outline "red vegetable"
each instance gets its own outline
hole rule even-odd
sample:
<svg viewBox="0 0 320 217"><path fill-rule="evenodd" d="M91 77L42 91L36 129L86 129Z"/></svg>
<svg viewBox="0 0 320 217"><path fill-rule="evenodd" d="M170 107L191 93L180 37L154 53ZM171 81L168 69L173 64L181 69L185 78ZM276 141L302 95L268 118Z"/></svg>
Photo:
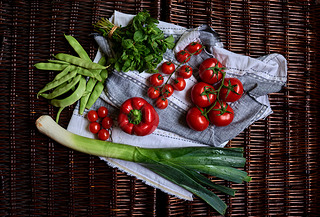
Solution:
<svg viewBox="0 0 320 217"><path fill-rule="evenodd" d="M157 87L162 85L164 81L163 76L159 73L155 73L157 74L153 74L152 77L151 75L149 79L150 85Z"/></svg>
<svg viewBox="0 0 320 217"><path fill-rule="evenodd" d="M108 131L105 129L101 129L98 133L98 137L99 139L104 141L108 139L110 135Z"/></svg>
<svg viewBox="0 0 320 217"><path fill-rule="evenodd" d="M182 63L182 62L186 63L190 60L190 56L191 56L189 52L185 50L183 50L179 51L176 55L176 58L178 62Z"/></svg>
<svg viewBox="0 0 320 217"><path fill-rule="evenodd" d="M201 108L193 107L188 111L186 118L187 123L190 128L197 131L202 131L206 129L209 125L209 121L203 113L205 111Z"/></svg>
<svg viewBox="0 0 320 217"><path fill-rule="evenodd" d="M152 86L148 88L147 94L149 98L154 99L155 99L160 96L160 91L158 87L154 87Z"/></svg>
<svg viewBox="0 0 320 217"><path fill-rule="evenodd" d="M174 90L173 86L171 84L167 84L162 88L161 89L161 94L166 97L169 97L173 94Z"/></svg>
<svg viewBox="0 0 320 217"><path fill-rule="evenodd" d="M98 109L98 116L101 118L103 118L107 116L108 114L108 109L106 107L102 106Z"/></svg>
<svg viewBox="0 0 320 217"><path fill-rule="evenodd" d="M186 80L185 82L184 78L180 77L176 77L178 78L174 79L172 85L175 90L180 91L184 90L186 86Z"/></svg>
<svg viewBox="0 0 320 217"><path fill-rule="evenodd" d="M192 53L190 54L194 53L194 55L197 55L201 53L202 49L201 50L202 46L199 42L193 42L191 43L187 46L186 50L190 52L188 53Z"/></svg>
<svg viewBox="0 0 320 217"><path fill-rule="evenodd" d="M230 124L233 120L234 116L234 112L230 105L229 105L225 102L220 102L223 104L218 103L214 106L212 110L209 111L208 116L209 119L211 123L217 126L226 126Z"/></svg>
<svg viewBox="0 0 320 217"><path fill-rule="evenodd" d="M98 113L94 110L90 110L87 115L87 119L91 122L95 122L98 118Z"/></svg>
<svg viewBox="0 0 320 217"><path fill-rule="evenodd" d="M99 123L95 122L91 122L89 126L89 128L90 132L94 134L98 133L101 127Z"/></svg>
<svg viewBox="0 0 320 217"><path fill-rule="evenodd" d="M199 67L199 75L202 81L203 81L209 84L213 84L221 80L223 76L221 72L222 70L223 72L223 68L220 62L218 62L218 60L214 58L208 58L201 63Z"/></svg>
<svg viewBox="0 0 320 217"><path fill-rule="evenodd" d="M113 120L109 117L105 117L102 121L101 126L102 124L102 127L106 129L110 129L111 128L113 124Z"/></svg>
<svg viewBox="0 0 320 217"><path fill-rule="evenodd" d="M199 82L192 87L191 92L191 99L194 104L200 107L207 107L211 105L216 100L216 96L214 93L215 90L213 86L203 82Z"/></svg>
<svg viewBox="0 0 320 217"><path fill-rule="evenodd" d="M236 78L225 78L223 84L223 86L220 91L219 95L220 99L226 102L234 102L240 99L243 93L243 86L240 80Z"/></svg>
<svg viewBox="0 0 320 217"><path fill-rule="evenodd" d="M121 105L120 109L120 113L118 117L118 122L121 129L125 132L132 135L143 136L151 134L157 127L159 123L159 117L153 106L148 103L147 101L142 98L138 97L134 97L127 100Z"/></svg>
<svg viewBox="0 0 320 217"><path fill-rule="evenodd" d="M165 109L168 105L168 101L167 98L162 96L162 97L157 98L156 103L157 108L161 109Z"/></svg>
<svg viewBox="0 0 320 217"><path fill-rule="evenodd" d="M178 75L181 77L185 78L186 79L190 78L192 75L193 71L191 67L187 65L184 65L180 67L178 71Z"/></svg>
<svg viewBox="0 0 320 217"><path fill-rule="evenodd" d="M164 74L172 74L174 72L175 68L175 66L172 62L168 61L166 62L165 62L161 65L161 69Z"/></svg>

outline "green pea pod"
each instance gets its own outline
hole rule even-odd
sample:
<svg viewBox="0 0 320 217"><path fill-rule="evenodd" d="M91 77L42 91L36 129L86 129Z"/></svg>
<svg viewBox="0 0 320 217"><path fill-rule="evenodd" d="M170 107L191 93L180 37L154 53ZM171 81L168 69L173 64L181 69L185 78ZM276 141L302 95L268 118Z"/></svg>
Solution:
<svg viewBox="0 0 320 217"><path fill-rule="evenodd" d="M66 39L69 43L70 45L79 56L81 58L85 60L91 61L90 57L89 56L82 46L80 44L73 36L69 35L64 35Z"/></svg>
<svg viewBox="0 0 320 217"><path fill-rule="evenodd" d="M108 74L107 70L102 70L101 75L101 77L104 79L100 82L98 82L94 88L94 89L91 94L86 105L86 108L89 109L91 108L93 104L94 104L101 94L104 88L104 83L108 75Z"/></svg>
<svg viewBox="0 0 320 217"><path fill-rule="evenodd" d="M50 101L51 104L56 107L59 107L59 110L57 114L56 121L57 122L58 122L61 111L66 107L71 105L78 101L82 96L85 91L86 87L86 82L85 78L81 76L79 83L76 89L72 94L67 97L63 99L54 99Z"/></svg>
<svg viewBox="0 0 320 217"><path fill-rule="evenodd" d="M48 62L53 63L61 64L66 65L70 65L70 63L64 61L52 59L49 59Z"/></svg>
<svg viewBox="0 0 320 217"><path fill-rule="evenodd" d="M53 80L56 81L54 80L59 80L60 79L69 73L72 68L71 69L71 65L68 65L67 67L58 74L57 74Z"/></svg>
<svg viewBox="0 0 320 217"><path fill-rule="evenodd" d="M57 87L65 82L70 80L71 79L76 76L77 72L77 71L73 70L75 71L72 71L66 75L57 80L54 80L46 84L45 87L38 92L38 95L44 92L52 89Z"/></svg>
<svg viewBox="0 0 320 217"><path fill-rule="evenodd" d="M62 85L59 86L52 92L48 94L39 94L43 97L47 99L52 99L62 95L66 93L74 87L80 80L82 76L83 75L76 75L78 76L74 77L70 83L66 82Z"/></svg>
<svg viewBox="0 0 320 217"><path fill-rule="evenodd" d="M90 78L87 83L86 88L85 94L81 97L80 101L79 114L81 114L82 115L85 109L87 103L94 87L97 82L97 80L93 78ZM102 56L98 63L102 65L105 65L106 63L106 58L103 56ZM100 71L101 73L101 70Z"/></svg>
<svg viewBox="0 0 320 217"><path fill-rule="evenodd" d="M99 72L96 70L89 70L78 66L72 65L71 64L72 69L76 70L78 74L92 78L94 78L100 81L102 80L102 79Z"/></svg>
<svg viewBox="0 0 320 217"><path fill-rule="evenodd" d="M37 69L42 70L59 71L60 71L64 70L67 66L66 64L62 64L47 62L49 63L40 62L42 63L37 63L34 65Z"/></svg>
<svg viewBox="0 0 320 217"><path fill-rule="evenodd" d="M57 58L59 60L65 61L78 66L82 67L86 69L105 69L106 67L96 63L94 63L91 61L85 60L78 57L73 56L68 54L60 53L59 53L54 57Z"/></svg>

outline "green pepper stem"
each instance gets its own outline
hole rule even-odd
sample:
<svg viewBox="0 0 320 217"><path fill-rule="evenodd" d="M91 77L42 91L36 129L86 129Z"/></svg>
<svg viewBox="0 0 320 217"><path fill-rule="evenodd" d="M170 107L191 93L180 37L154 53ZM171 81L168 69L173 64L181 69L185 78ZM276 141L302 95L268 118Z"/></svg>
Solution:
<svg viewBox="0 0 320 217"><path fill-rule="evenodd" d="M137 125L138 124L142 121L142 114L140 110L134 109L130 111L128 115L128 119L130 123Z"/></svg>

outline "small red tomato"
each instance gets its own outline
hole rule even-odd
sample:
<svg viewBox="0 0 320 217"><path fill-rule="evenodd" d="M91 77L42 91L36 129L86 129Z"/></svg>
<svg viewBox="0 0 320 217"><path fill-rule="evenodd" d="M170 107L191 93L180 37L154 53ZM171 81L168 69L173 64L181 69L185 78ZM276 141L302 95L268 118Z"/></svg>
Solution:
<svg viewBox="0 0 320 217"><path fill-rule="evenodd" d="M204 82L199 82L192 87L191 92L191 99L194 104L200 107L207 107L211 105L216 99L215 90L213 86Z"/></svg>
<svg viewBox="0 0 320 217"><path fill-rule="evenodd" d="M187 47L186 50L190 52L189 53L196 55L200 54L202 50L203 46L198 42L194 42L190 43Z"/></svg>
<svg viewBox="0 0 320 217"><path fill-rule="evenodd" d="M207 83L209 84L213 84L221 80L223 76L222 71L223 73L223 67L221 63L215 58L208 58L201 63L199 67L199 75L202 81Z"/></svg>
<svg viewBox="0 0 320 217"><path fill-rule="evenodd" d="M172 85L175 90L180 91L184 90L186 86L186 80L185 82L184 78L180 77L177 77L177 78L173 80L173 84Z"/></svg>
<svg viewBox="0 0 320 217"><path fill-rule="evenodd" d="M179 51L176 55L176 58L178 62L183 63L181 62L187 63L190 59L191 56L189 52L185 50L183 50Z"/></svg>
<svg viewBox="0 0 320 217"><path fill-rule="evenodd" d="M156 102L156 106L160 109L165 109L168 105L168 101L166 97L160 97L158 98L157 98Z"/></svg>
<svg viewBox="0 0 320 217"><path fill-rule="evenodd" d="M150 85L157 87L162 85L164 81L163 76L159 73L155 73L157 74L153 74L152 77L151 75L149 79Z"/></svg>
<svg viewBox="0 0 320 217"><path fill-rule="evenodd" d="M205 130L209 126L209 122L207 118L203 114L203 108L192 107L188 112L186 118L187 123L190 128L196 131L201 131Z"/></svg>
<svg viewBox="0 0 320 217"><path fill-rule="evenodd" d="M160 96L160 91L158 87L149 87L147 93L149 98L154 99Z"/></svg>
<svg viewBox="0 0 320 217"><path fill-rule="evenodd" d="M161 66L161 71L165 74L171 74L173 73L175 69L175 65L170 61L166 61L168 62L164 62Z"/></svg>
<svg viewBox="0 0 320 217"><path fill-rule="evenodd" d="M105 117L102 121L101 123L102 127L106 129L110 129L111 128L113 124L113 120L109 117Z"/></svg>
<svg viewBox="0 0 320 217"><path fill-rule="evenodd" d="M161 94L165 97L169 97L173 94L174 90L173 86L170 84L166 84L165 86L161 88Z"/></svg>
<svg viewBox="0 0 320 217"><path fill-rule="evenodd" d="M221 89L219 95L220 99L226 102L234 102L240 99L243 93L243 86L240 80L236 78L225 78Z"/></svg>
<svg viewBox="0 0 320 217"><path fill-rule="evenodd" d="M184 78L185 79L187 79L191 77L193 72L192 68L191 67L187 65L184 65L180 67L178 71L178 75Z"/></svg>
<svg viewBox="0 0 320 217"><path fill-rule="evenodd" d="M233 120L234 116L234 112L230 105L229 105L225 102L220 102L223 104L218 103L209 111L208 116L209 119L211 123L217 126L226 126L230 124Z"/></svg>
<svg viewBox="0 0 320 217"><path fill-rule="evenodd" d="M101 118L103 118L107 116L108 114L108 109L106 107L102 106L98 109L98 116Z"/></svg>
<svg viewBox="0 0 320 217"><path fill-rule="evenodd" d="M110 135L108 131L105 129L101 129L98 133L98 137L99 139L104 141L108 139Z"/></svg>
<svg viewBox="0 0 320 217"><path fill-rule="evenodd" d="M98 113L94 110L90 110L87 115L87 119L91 122L95 122L98 118Z"/></svg>
<svg viewBox="0 0 320 217"><path fill-rule="evenodd" d="M91 132L95 134L98 133L101 127L99 123L95 122L91 122L89 126L90 133Z"/></svg>

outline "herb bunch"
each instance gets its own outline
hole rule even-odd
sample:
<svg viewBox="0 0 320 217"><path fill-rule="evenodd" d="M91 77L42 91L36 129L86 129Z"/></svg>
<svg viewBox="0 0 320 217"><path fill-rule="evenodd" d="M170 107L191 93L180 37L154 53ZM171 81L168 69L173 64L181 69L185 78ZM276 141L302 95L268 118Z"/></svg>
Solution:
<svg viewBox="0 0 320 217"><path fill-rule="evenodd" d="M172 35L166 38L161 30L156 25L160 22L156 19L152 18L148 11L143 11L138 13L128 25L124 27L118 27L115 29L114 25L108 20L103 18L94 25L96 31L100 32L105 37L111 40L112 48L114 52L114 56L110 61L116 70L126 72L136 70L140 72L156 73L158 64L163 60L163 55L167 49L172 49L174 46L174 39Z"/></svg>

